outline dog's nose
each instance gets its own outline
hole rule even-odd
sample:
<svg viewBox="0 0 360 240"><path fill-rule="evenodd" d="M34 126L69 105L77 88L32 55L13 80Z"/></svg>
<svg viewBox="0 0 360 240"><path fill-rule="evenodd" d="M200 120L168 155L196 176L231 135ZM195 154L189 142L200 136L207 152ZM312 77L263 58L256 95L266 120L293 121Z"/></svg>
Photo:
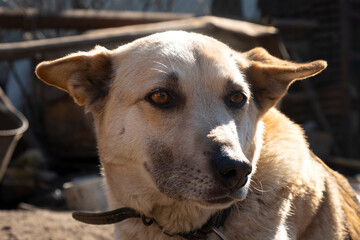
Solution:
<svg viewBox="0 0 360 240"><path fill-rule="evenodd" d="M235 190L245 185L248 179L249 174L251 173L252 169L251 163L247 161L241 161L235 160L221 153L217 153L215 157L215 161L214 162L216 174L219 176L223 184L224 185L231 190Z"/></svg>

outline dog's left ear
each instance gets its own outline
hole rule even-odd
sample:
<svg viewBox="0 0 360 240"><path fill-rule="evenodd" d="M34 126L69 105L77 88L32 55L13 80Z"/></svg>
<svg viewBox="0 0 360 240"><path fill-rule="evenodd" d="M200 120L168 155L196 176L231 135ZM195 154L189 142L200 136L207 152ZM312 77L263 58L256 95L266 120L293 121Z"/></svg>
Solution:
<svg viewBox="0 0 360 240"><path fill-rule="evenodd" d="M294 81L311 77L319 73L327 67L326 61L319 60L317 61L306 63L296 63L279 59L270 55L264 48L256 48L247 52L240 54L246 59L248 63L244 70L252 91L255 100L264 112L275 105L286 93L289 87Z"/></svg>
<svg viewBox="0 0 360 240"><path fill-rule="evenodd" d="M56 87L69 93L74 99L77 104L82 105L88 105L107 95L108 89L112 74L112 69L111 52L105 48L97 46L96 48L88 52L82 52L74 53L62 58L56 60L41 62L36 68L35 72L39 79L48 84Z"/></svg>

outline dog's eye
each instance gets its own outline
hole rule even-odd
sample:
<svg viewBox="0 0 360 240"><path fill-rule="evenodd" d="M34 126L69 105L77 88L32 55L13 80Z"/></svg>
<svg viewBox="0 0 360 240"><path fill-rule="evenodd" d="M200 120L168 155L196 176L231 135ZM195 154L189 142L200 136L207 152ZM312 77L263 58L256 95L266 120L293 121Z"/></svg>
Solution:
<svg viewBox="0 0 360 240"><path fill-rule="evenodd" d="M239 108L243 106L246 102L247 98L246 97L243 93L239 92L236 92L230 95L229 96L227 100L227 105L230 107Z"/></svg>
<svg viewBox="0 0 360 240"><path fill-rule="evenodd" d="M155 90L151 92L147 97L148 102L158 107L163 107L163 108L172 106L174 102L172 98L168 92L164 90Z"/></svg>

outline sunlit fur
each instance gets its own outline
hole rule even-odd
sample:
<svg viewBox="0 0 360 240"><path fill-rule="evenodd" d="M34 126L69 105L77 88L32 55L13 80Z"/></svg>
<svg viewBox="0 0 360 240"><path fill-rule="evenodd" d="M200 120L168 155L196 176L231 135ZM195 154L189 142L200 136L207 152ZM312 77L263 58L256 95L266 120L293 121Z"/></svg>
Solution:
<svg viewBox="0 0 360 240"><path fill-rule="evenodd" d="M76 53L61 59L40 64L35 71L41 80L67 91L75 100L93 114L98 143L98 149L103 169L110 208L130 207L154 219L169 233L189 232L202 226L218 210L233 206L231 213L221 231L230 239L258 240L315 239L345 239L349 231L354 240L359 238L359 206L346 180L328 168L309 151L302 129L272 107L279 101L293 81L313 76L327 67L324 61L299 64L281 60L271 56L263 49L257 48L245 53L238 53L214 39L198 34L177 31L157 34L137 40L112 51L99 47L87 53ZM223 153L239 161L249 161L252 165L252 172L246 185L232 192L222 186L214 174L210 163L216 145ZM115 239L183 239L180 237L167 237L156 224L147 227L138 219L130 219L115 225ZM175 105L168 109L163 109L148 102L146 97L155 89L167 89L175 96ZM234 91L242 91L247 98L245 104L237 109L226 106L225 97ZM226 196L232 201L217 203L208 203ZM214 234L209 234L207 239L217 239Z"/></svg>

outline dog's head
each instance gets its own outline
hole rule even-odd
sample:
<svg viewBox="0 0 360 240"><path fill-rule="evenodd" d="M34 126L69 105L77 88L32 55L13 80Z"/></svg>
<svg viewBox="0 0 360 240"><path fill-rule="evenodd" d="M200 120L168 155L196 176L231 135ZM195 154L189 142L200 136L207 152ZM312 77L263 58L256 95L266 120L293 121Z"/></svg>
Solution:
<svg viewBox="0 0 360 240"><path fill-rule="evenodd" d="M89 52L79 52L57 60L41 63L36 70L38 77L45 82L68 92L79 105L85 105L88 111L92 112L94 117L100 157L114 198L124 202L150 196L154 199L169 199L194 203L202 206L218 208L227 206L234 201L244 199L247 194L251 176L255 171L262 140L262 126L261 117L279 101L293 81L313 76L327 67L324 61L299 64L281 60L271 56L262 47L243 53L235 52L224 44L206 36L178 31L162 33L143 38L112 51L99 47Z"/></svg>

